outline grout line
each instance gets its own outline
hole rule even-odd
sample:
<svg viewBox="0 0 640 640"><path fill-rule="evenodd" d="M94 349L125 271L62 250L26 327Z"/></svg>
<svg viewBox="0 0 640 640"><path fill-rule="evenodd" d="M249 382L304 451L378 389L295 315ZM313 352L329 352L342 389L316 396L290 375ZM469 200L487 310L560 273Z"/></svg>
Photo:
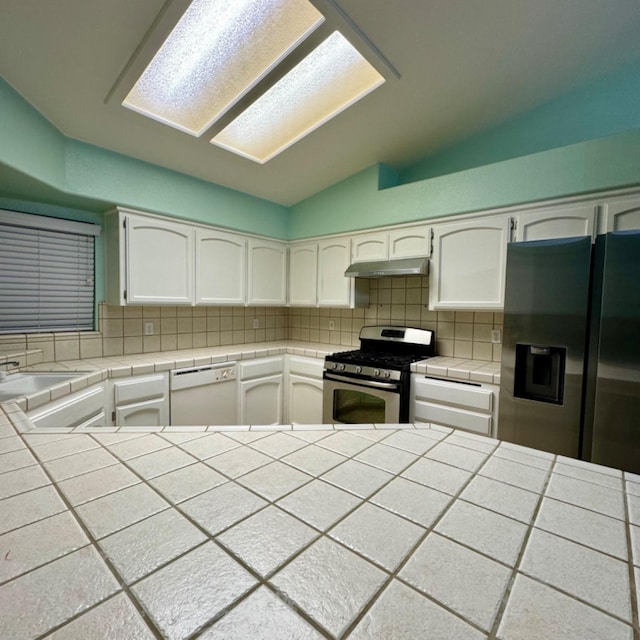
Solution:
<svg viewBox="0 0 640 640"><path fill-rule="evenodd" d="M631 610L634 640L640 640L640 613L638 610L638 597L640 594L640 584L636 584L632 543L631 536L631 524L629 502L625 482L627 472L623 473L622 484L624 489L623 495L625 514L625 528L628 556L628 564L631 606Z"/></svg>
<svg viewBox="0 0 640 640"><path fill-rule="evenodd" d="M53 479L48 471L41 465L42 470L49 479L58 495L89 541L91 545L103 561L108 569L114 577L117 583L135 607L150 630L158 639L162 639L162 635L159 631L155 624L139 604L118 572L108 557L102 550L98 544L96 539L68 501L62 492L53 481ZM57 627L49 629L42 637L49 634L57 628L60 628L84 614L90 609L95 608L104 602L109 598L106 598L96 603L92 606L67 619ZM29 445L25 440L25 444L29 447ZM113 595L117 595L118 591Z"/></svg>

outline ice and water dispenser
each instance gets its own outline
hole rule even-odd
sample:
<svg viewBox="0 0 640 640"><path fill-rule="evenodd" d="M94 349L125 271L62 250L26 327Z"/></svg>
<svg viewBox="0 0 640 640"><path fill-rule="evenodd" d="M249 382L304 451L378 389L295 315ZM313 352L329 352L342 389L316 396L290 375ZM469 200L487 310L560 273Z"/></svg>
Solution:
<svg viewBox="0 0 640 640"><path fill-rule="evenodd" d="M516 344L514 397L516 397L554 404L563 404L565 364L566 360L566 348L554 346L544 346L529 344Z"/></svg>

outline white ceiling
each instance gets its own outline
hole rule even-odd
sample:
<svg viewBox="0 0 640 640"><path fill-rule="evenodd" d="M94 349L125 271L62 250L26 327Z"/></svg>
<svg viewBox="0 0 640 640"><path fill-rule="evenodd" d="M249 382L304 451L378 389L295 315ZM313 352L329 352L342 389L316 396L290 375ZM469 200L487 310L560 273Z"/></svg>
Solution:
<svg viewBox="0 0 640 640"><path fill-rule="evenodd" d="M185 134L121 107L117 99L107 100L122 73L165 3L159 0L0 0L0 69L3 77L65 135L286 205L290 205L379 161L401 168L470 135L553 98L604 73L640 57L640 3L636 0L334 0L314 1L334 25L346 21L345 34L361 33L357 43L366 57L378 61L379 69L389 69L383 86L263 166ZM185 0L168 0L168 14ZM391 63L385 67L375 48Z"/></svg>

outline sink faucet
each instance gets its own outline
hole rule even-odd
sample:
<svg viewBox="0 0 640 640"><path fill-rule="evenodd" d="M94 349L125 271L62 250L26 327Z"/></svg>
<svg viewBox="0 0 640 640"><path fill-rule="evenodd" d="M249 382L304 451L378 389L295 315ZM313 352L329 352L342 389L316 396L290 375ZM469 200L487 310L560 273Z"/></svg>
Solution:
<svg viewBox="0 0 640 640"><path fill-rule="evenodd" d="M18 367L21 365L18 361L6 361L2 363L0 363L0 367L4 366L9 367L9 366ZM4 381L9 375L9 371L7 370L3 370L5 371L0 370L0 382Z"/></svg>

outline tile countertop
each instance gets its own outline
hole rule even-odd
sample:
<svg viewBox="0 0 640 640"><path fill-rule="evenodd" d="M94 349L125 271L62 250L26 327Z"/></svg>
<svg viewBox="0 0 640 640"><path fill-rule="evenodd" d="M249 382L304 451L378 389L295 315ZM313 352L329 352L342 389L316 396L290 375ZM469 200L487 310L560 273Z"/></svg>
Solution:
<svg viewBox="0 0 640 640"><path fill-rule="evenodd" d="M283 354L296 355L315 358L324 358L327 354L351 349L345 346L293 341L280 341L271 343L260 343L186 350L170 351L43 363L21 367L21 372L74 372L85 373L70 381L57 384L48 389L26 396L17 397L3 404L13 412L16 405L24 412L35 409L47 403L106 379L139 375L179 368L231 361L237 361ZM412 365L412 371L456 379L500 384L500 364L491 362L438 356ZM22 354L0 355L2 361L20 358ZM22 430L31 428L28 420L22 415L21 426Z"/></svg>
<svg viewBox="0 0 640 640"><path fill-rule="evenodd" d="M640 587L640 477L634 475L432 425L368 425L341 430L321 425L275 431L234 427L214 433L192 427L170 427L152 432L135 429L74 434L15 431L5 411L0 407L0 637L21 640L46 637L53 640L132 639L208 640L314 638L386 639L639 640L637 595Z"/></svg>

